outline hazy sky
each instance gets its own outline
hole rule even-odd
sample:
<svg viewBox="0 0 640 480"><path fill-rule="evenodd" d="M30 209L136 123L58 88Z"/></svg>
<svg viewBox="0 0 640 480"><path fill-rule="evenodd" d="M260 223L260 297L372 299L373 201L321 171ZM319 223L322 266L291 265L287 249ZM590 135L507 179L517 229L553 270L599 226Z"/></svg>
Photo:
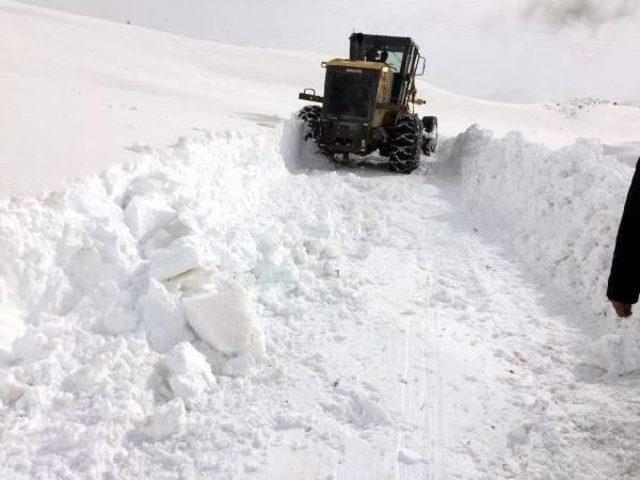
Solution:
<svg viewBox="0 0 640 480"><path fill-rule="evenodd" d="M347 38L351 30L412 36L420 45L429 62L427 77L434 84L463 94L516 101L540 100L584 96L601 96L620 101L640 98L640 0L418 0L78 0L23 0L28 3L145 26L207 40L245 45L312 51L331 57L347 54Z"/></svg>

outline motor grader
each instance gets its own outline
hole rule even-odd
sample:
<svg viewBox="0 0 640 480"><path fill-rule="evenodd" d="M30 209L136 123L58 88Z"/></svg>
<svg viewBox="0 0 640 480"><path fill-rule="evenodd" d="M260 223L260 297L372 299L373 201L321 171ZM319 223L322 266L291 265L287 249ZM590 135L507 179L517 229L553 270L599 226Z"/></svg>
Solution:
<svg viewBox="0 0 640 480"><path fill-rule="evenodd" d="M323 96L317 95L314 89L308 88L298 95L300 99L322 104L303 106L298 115L306 124L306 138L313 138L321 152L335 158L338 154L347 161L350 154L365 156L378 150L380 155L387 158L390 170L402 173L410 173L419 166L421 152L428 156L435 151L437 143L437 117L431 116L419 117L414 111L414 106L426 103L417 97L415 78L424 74L426 62L412 38L354 33L350 37L350 51L348 59L336 59L321 63L326 70Z"/></svg>

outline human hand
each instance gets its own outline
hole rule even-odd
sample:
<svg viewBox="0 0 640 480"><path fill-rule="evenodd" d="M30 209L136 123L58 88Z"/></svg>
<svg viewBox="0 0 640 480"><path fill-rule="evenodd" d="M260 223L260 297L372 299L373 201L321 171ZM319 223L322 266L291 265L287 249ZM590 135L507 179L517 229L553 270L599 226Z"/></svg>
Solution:
<svg viewBox="0 0 640 480"><path fill-rule="evenodd" d="M632 306L631 304L623 303L615 301L611 301L612 305L614 308L618 316L624 318L631 316L632 312Z"/></svg>

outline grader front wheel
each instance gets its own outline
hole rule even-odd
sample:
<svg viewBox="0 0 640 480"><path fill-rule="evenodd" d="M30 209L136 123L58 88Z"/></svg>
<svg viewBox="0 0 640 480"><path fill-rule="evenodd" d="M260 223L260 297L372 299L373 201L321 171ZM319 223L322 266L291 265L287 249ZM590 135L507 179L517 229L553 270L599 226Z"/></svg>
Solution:
<svg viewBox="0 0 640 480"><path fill-rule="evenodd" d="M389 168L393 171L408 174L418 168L420 161L420 150L422 142L422 124L416 115L407 115L399 118L392 133L389 148Z"/></svg>
<svg viewBox="0 0 640 480"><path fill-rule="evenodd" d="M305 140L309 138L315 138L315 134L318 122L320 118L322 111L322 107L315 105L309 105L304 107L299 111L298 116L305 124Z"/></svg>

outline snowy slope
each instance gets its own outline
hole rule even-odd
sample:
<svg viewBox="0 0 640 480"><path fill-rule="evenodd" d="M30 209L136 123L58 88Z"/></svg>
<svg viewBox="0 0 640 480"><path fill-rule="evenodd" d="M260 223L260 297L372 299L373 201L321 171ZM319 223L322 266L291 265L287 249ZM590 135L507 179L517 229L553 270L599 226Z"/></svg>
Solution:
<svg viewBox="0 0 640 480"><path fill-rule="evenodd" d="M132 146L141 143L157 146L173 143L178 136L191 134L198 129L217 131L228 129L269 128L300 107L297 94L304 87L322 88L323 71L318 64L327 58L320 55L213 44L115 23L58 13L2 0L0 4L0 40L5 47L0 52L0 122L1 126L0 160L3 173L0 183L0 193L34 193L60 188L69 180L133 158ZM598 105L578 113L569 123L564 110L543 105L517 105L497 103L460 96L423 84L422 89L429 103L424 110L443 116L440 129L452 136L476 122L501 134L517 128L532 138L554 146L566 145L579 136L596 137L615 145L638 139L636 127L640 110L628 106ZM346 33L343 46L331 56L348 53ZM53 169L50 152L58 152ZM609 128L614 120L617 128Z"/></svg>
<svg viewBox="0 0 640 480"><path fill-rule="evenodd" d="M0 197L0 478L49 478L464 479L634 479L640 475L637 400L640 389L640 335L636 318L617 324L605 310L603 286L640 120L640 108L587 101L516 106L472 99L424 86L447 134L439 154L411 176L391 175L376 164L349 169L330 164L301 141L300 125L292 116L299 86L313 86L321 72L313 55L225 46L1 2L3 91L12 109L1 117L5 135L0 142L4 192L31 191L39 196ZM81 176L50 195L42 191ZM581 134L600 138L574 142Z"/></svg>
<svg viewBox="0 0 640 480"><path fill-rule="evenodd" d="M436 85L472 96L519 102L600 95L617 100L638 99L637 79L640 75L640 30L636 27L640 14L640 5L634 0L612 0L605 2L594 0L528 0L506 1L484 0L291 0L182 0L108 0L20 0L23 2L61 10L174 33L202 40L254 47L302 50L330 54L344 49L345 38L351 31L382 32L393 35L409 35L419 43L428 60L429 79Z"/></svg>

